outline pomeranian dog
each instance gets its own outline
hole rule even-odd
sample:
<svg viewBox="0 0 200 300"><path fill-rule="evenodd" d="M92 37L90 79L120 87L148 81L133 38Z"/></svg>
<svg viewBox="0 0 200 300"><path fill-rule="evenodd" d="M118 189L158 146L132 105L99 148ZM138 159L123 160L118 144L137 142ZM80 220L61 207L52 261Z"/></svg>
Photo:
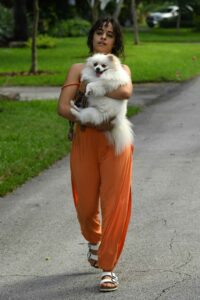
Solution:
<svg viewBox="0 0 200 300"><path fill-rule="evenodd" d="M87 85L85 94L88 98L88 102L89 106L86 108L78 108L71 100L71 112L76 118L79 121L83 124L90 123L97 125L109 120L112 119L113 128L105 133L110 143L114 145L116 155L120 154L126 146L133 144L134 138L131 121L130 123L126 116L127 110L127 99L119 100L107 97L106 94L115 90L121 86L125 85L131 81L129 76L122 66L120 60L112 54L94 54L93 56L88 58L81 74L81 81L86 81Z"/></svg>

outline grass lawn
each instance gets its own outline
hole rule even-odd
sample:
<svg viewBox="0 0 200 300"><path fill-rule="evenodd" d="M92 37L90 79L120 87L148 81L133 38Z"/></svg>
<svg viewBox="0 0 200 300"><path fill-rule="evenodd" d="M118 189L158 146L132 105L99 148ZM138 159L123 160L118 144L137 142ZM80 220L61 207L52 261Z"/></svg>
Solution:
<svg viewBox="0 0 200 300"><path fill-rule="evenodd" d="M126 57L123 62L129 65L132 71L132 78L133 82L146 82L175 81L180 81L188 79L200 74L200 35L188 29L182 29L178 35L174 29L161 29L157 28L144 31L140 33L140 46L133 45L133 35L131 31L125 32L125 49ZM49 49L39 49L38 54L39 70L53 71L55 74L42 75L38 76L0 76L0 85L36 85L34 86L44 85L49 86L62 85L68 69L74 63L83 62L88 55L88 50L86 46L86 36L79 38L65 38L56 40L57 48ZM30 66L30 49L0 48L0 62L1 60L0 72L23 71L29 70Z"/></svg>
<svg viewBox="0 0 200 300"><path fill-rule="evenodd" d="M37 101L25 102L0 101L0 157L0 196L2 196L9 192L10 192L30 178L35 176L41 171L45 169L56 161L64 157L69 151L71 143L67 139L68 121L58 116L56 111L57 109L57 101ZM140 110L136 107L130 107L128 113L129 117L135 114Z"/></svg>
<svg viewBox="0 0 200 300"><path fill-rule="evenodd" d="M0 101L0 197L10 192L30 178L36 175L56 161L60 159L68 153L70 148L70 144L67 140L66 136L67 134L68 122L57 115L56 110L56 101L8 102L10 101ZM132 71L132 76L133 82L181 81L194 77L200 73L200 35L188 29L182 29L178 35L174 29L144 29L140 34L140 46L133 45L133 34L129 31L125 32L125 49L126 57L123 62L129 65ZM56 40L57 47L53 49L38 49L39 70L53 71L56 74L35 76L0 76L0 85L10 85L39 86L41 85L52 86L62 85L68 69L73 63L84 62L88 54L88 50L86 46L86 37L79 38L65 38ZM24 71L28 71L30 67L30 49L0 48L0 72ZM139 112L139 108L129 107L128 114L129 117Z"/></svg>
<svg viewBox="0 0 200 300"><path fill-rule="evenodd" d="M181 28L179 32L175 31L177 30L173 28L165 28L167 29L159 28L152 28L144 27L140 29L140 41L143 42L153 42L174 43L172 42L179 43L200 43L200 33L191 29L192 28ZM129 39L129 35L132 39L133 32L132 34L132 30L129 29L125 31Z"/></svg>

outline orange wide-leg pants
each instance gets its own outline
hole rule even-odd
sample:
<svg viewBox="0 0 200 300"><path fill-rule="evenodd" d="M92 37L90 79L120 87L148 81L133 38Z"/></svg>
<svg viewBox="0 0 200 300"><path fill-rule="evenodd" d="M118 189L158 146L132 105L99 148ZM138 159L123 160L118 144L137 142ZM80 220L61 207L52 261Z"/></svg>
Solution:
<svg viewBox="0 0 200 300"><path fill-rule="evenodd" d="M72 145L70 160L71 168L72 190L78 218L83 236L89 243L96 243L100 242L100 246L98 252L98 264L103 270L112 271L116 264L121 253L124 243L127 231L131 213L131 189L132 163L133 145L128 146L120 155L116 156L113 145L110 145L104 133L95 129L88 127L84 130L77 126Z"/></svg>

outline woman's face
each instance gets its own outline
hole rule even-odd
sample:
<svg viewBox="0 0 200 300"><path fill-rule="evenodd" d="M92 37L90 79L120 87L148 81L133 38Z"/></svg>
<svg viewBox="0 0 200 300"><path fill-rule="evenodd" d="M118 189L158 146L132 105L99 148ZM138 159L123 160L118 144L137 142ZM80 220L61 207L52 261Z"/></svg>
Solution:
<svg viewBox="0 0 200 300"><path fill-rule="evenodd" d="M111 53L115 42L115 36L113 31L113 27L111 23L106 24L105 22L102 27L97 29L94 33L93 38L93 52L96 53L101 53L106 54Z"/></svg>

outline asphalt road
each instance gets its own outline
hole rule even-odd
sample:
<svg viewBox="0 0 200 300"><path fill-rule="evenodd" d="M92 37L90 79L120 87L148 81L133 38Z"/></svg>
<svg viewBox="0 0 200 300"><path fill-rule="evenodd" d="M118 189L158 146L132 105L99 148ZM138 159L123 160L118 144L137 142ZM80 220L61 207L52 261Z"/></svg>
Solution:
<svg viewBox="0 0 200 300"><path fill-rule="evenodd" d="M136 136L136 148L134 158L133 197L133 204L132 219L123 253L115 270L120 279L120 286L118 291L107 294L98 293L98 285L101 272L91 268L88 264L86 259L87 245L80 234L72 199L70 184L69 161L68 157L58 162L51 168L27 183L13 193L0 199L0 300L18 300L109 299L161 300L171 299L184 300L195 300L200 299L200 152L200 77L188 83L176 93L166 99L148 107L133 119Z"/></svg>

